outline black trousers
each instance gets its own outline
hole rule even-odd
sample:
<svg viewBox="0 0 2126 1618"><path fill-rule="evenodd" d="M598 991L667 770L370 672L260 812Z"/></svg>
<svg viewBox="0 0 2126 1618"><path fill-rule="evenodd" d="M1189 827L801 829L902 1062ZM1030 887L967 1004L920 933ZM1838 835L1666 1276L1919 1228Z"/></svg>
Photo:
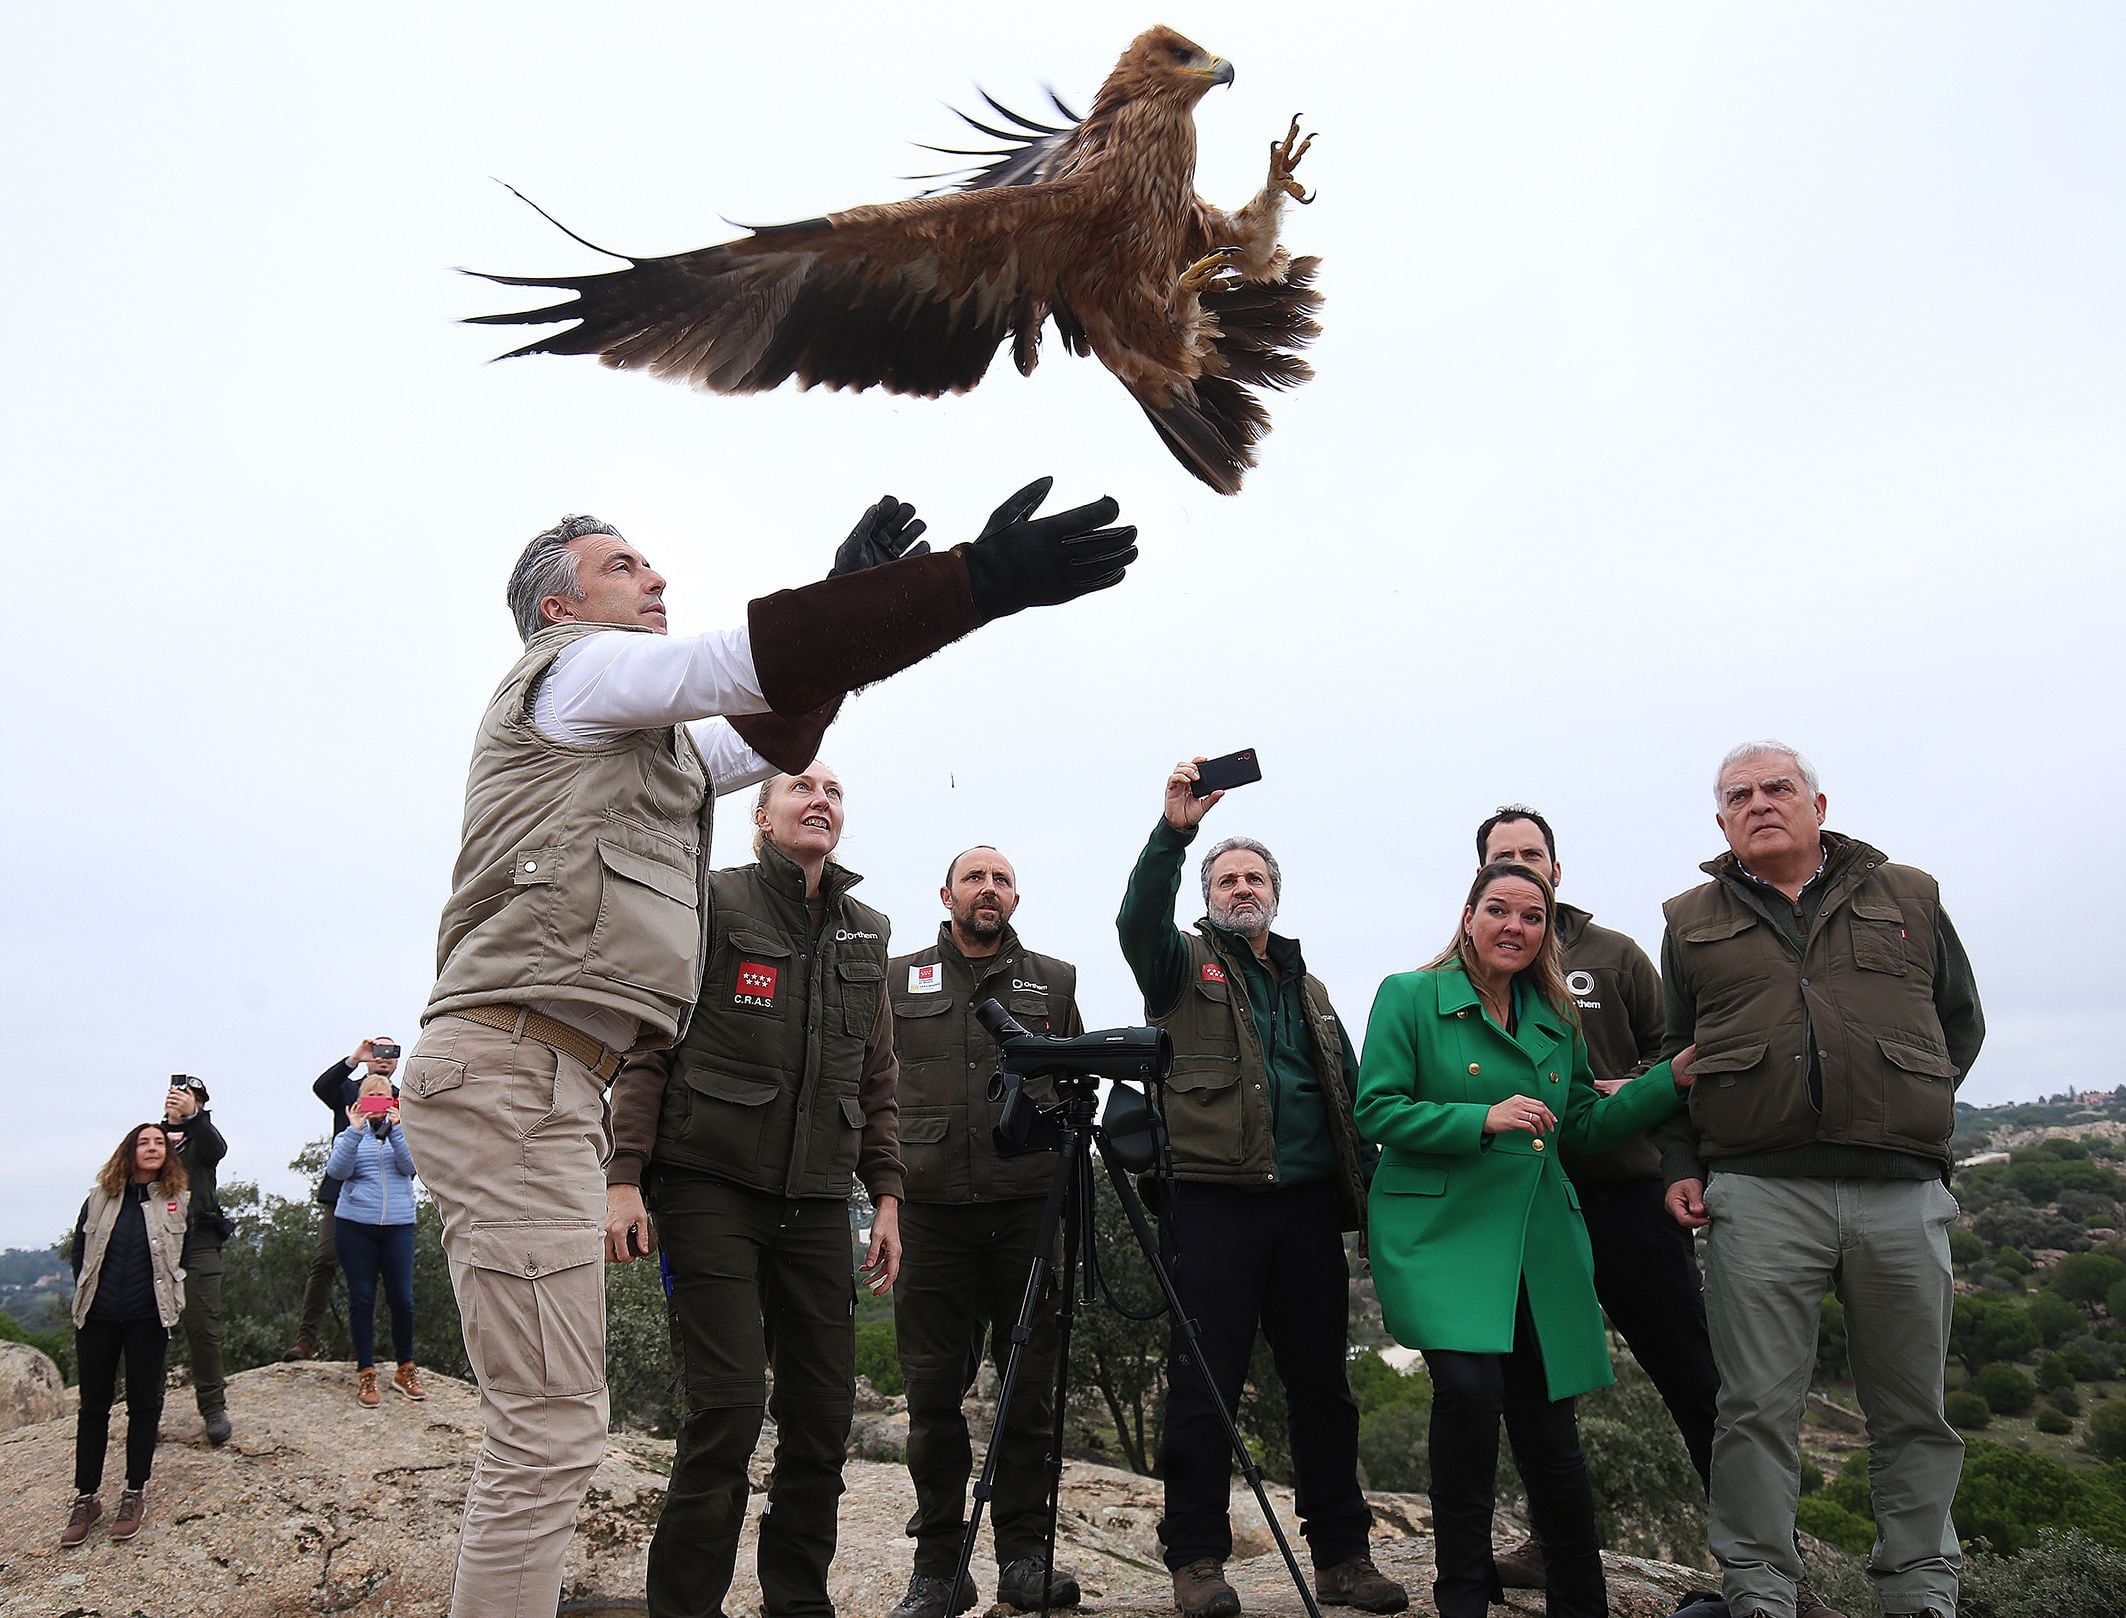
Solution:
<svg viewBox="0 0 2126 1618"><path fill-rule="evenodd" d="M1708 1493L1719 1380L1710 1342L1701 1283L1691 1236L1670 1217L1662 1203L1663 1186L1655 1179L1577 1185L1583 1215L1593 1251L1596 1293L1603 1309L1655 1386L1671 1414Z"/></svg>
<svg viewBox="0 0 2126 1618"><path fill-rule="evenodd" d="M671 1481L650 1547L647 1580L648 1611L660 1618L722 1618L748 1502L748 1467L767 1411L776 1419L776 1446L756 1555L764 1611L778 1618L832 1618L825 1578L835 1550L843 1460L854 1409L854 1260L846 1201L788 1198L665 1167L654 1176L649 1202L673 1276L669 1313L674 1356L685 1404ZM772 1364L774 1392L766 1396L766 1375Z"/></svg>
<svg viewBox="0 0 2126 1618"><path fill-rule="evenodd" d="M143 1488L151 1473L163 1405L165 1364L170 1331L155 1318L116 1323L93 1318L77 1329L76 1348L79 1385L75 1480L77 1494L94 1494L100 1489L120 1360L124 1360L127 1398L126 1488Z"/></svg>
<svg viewBox="0 0 2126 1618"><path fill-rule="evenodd" d="M1261 1191L1186 1182L1163 1217L1169 1244L1179 1248L1174 1281L1200 1337L1206 1364L1229 1414L1237 1409L1258 1327L1269 1345L1286 1393L1298 1515L1316 1567L1328 1567L1365 1551L1372 1518L1357 1481L1358 1410L1346 1377L1348 1273L1333 1186L1325 1182ZM1225 1561L1232 1545L1228 1506L1233 1457L1224 1427L1194 1368L1179 1364L1179 1337L1170 1344L1161 1464L1166 1509L1159 1531L1170 1570L1204 1557Z"/></svg>
<svg viewBox="0 0 2126 1618"><path fill-rule="evenodd" d="M1527 1488L1531 1520L1547 1558L1546 1613L1552 1618L1607 1618L1607 1605L1590 1481L1578 1438L1573 1400L1551 1401L1524 1289L1518 1305L1513 1350L1505 1355L1424 1349L1423 1354L1434 1388L1429 1447L1436 1556L1434 1599L1441 1618L1484 1618L1489 1603L1502 1599L1491 1546L1499 1427L1503 1415L1515 1462Z"/></svg>
<svg viewBox="0 0 2126 1618"><path fill-rule="evenodd" d="M906 1251L895 1290L895 1337L909 1405L908 1463L917 1504L906 1530L916 1541L914 1573L949 1580L956 1567L965 1527L973 1451L961 1403L981 1367L985 1342L1001 1375L1032 1264L1044 1201L1018 1199L987 1204L902 1204L899 1218ZM991 1438L1001 1449L991 1510L998 1565L1045 1554L1047 1490L1057 1346L1053 1287L1037 1311L1003 1430Z"/></svg>

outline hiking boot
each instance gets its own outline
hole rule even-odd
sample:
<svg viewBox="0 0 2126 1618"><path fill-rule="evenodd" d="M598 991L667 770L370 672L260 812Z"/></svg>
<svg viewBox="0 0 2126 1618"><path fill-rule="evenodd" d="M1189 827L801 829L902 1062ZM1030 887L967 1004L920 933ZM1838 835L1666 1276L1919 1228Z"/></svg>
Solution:
<svg viewBox="0 0 2126 1618"><path fill-rule="evenodd" d="M1173 1571L1174 1603L1184 1618L1236 1618L1241 1610L1240 1598L1223 1574L1223 1562L1206 1556Z"/></svg>
<svg viewBox="0 0 2126 1618"><path fill-rule="evenodd" d="M211 1446L218 1448L226 1444L232 1436L233 1428L225 1409L216 1409L203 1416L205 1435Z"/></svg>
<svg viewBox="0 0 2126 1618"><path fill-rule="evenodd" d="M145 1486L138 1488L128 1488L122 1492L116 1516L110 1530L110 1539L120 1542L129 1540L139 1532L142 1526L145 1512Z"/></svg>
<svg viewBox="0 0 2126 1618"><path fill-rule="evenodd" d="M996 1600L1024 1612L1039 1612L1045 1602L1052 1608L1076 1607L1081 1599L1080 1589L1073 1573L1066 1568L1057 1568L1051 1573L1042 1557L1030 1556L1017 1559L999 1569Z"/></svg>
<svg viewBox="0 0 2126 1618"><path fill-rule="evenodd" d="M99 1497L93 1494L80 1494L74 1500L60 1542L62 1548L75 1548L82 1544L103 1514L103 1508Z"/></svg>
<svg viewBox="0 0 2126 1618"><path fill-rule="evenodd" d="M1317 1600L1320 1605L1348 1605L1370 1613L1386 1614L1407 1611L1409 1601L1405 1587L1384 1575L1373 1562L1369 1554L1362 1552L1326 1568L1317 1567L1314 1576Z"/></svg>
<svg viewBox="0 0 2126 1618"><path fill-rule="evenodd" d="M1813 1589L1805 1574L1796 1584L1796 1618L1845 1618L1842 1613L1826 1604Z"/></svg>
<svg viewBox="0 0 2126 1618"><path fill-rule="evenodd" d="M424 1401L427 1396L420 1382L414 1361L399 1362L392 1383L396 1390L414 1402Z"/></svg>
<svg viewBox="0 0 2126 1618"><path fill-rule="evenodd" d="M365 1408L375 1409L380 1403L378 1371L372 1366L358 1369L357 1400Z"/></svg>
<svg viewBox="0 0 2126 1618"><path fill-rule="evenodd" d="M1547 1581L1547 1561L1542 1544L1531 1535L1509 1550L1494 1554L1494 1564L1501 1584L1508 1588L1545 1589Z"/></svg>
<svg viewBox="0 0 2126 1618"><path fill-rule="evenodd" d="M914 1574L899 1606L892 1611L888 1618L951 1618L974 1607L978 1599L972 1578L964 1579L959 1588L959 1600L955 1603L952 1599L952 1585L949 1577L945 1578Z"/></svg>
<svg viewBox="0 0 2126 1618"><path fill-rule="evenodd" d="M310 1336L302 1335L281 1355L281 1361L285 1363L312 1360L318 1355L318 1344Z"/></svg>

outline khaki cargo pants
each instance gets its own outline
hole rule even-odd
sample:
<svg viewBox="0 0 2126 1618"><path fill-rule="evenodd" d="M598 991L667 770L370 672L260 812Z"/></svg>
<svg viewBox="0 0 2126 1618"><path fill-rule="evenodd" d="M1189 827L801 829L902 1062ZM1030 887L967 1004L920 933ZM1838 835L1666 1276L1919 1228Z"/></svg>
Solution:
<svg viewBox="0 0 2126 1618"><path fill-rule="evenodd" d="M607 1143L603 1090L580 1062L533 1039L447 1015L429 1022L401 1078L402 1121L419 1173L438 1206L467 1354L479 1386L485 1433L467 1498L450 1609L451 1618L553 1618L577 1511L606 1446L609 1406L604 1367L605 1281L601 1258Z"/></svg>

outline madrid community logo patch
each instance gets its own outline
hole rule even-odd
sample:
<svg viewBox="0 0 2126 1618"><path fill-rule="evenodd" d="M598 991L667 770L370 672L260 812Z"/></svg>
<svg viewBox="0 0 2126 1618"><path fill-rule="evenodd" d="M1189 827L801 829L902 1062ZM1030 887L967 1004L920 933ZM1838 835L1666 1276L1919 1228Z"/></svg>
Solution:
<svg viewBox="0 0 2126 1618"><path fill-rule="evenodd" d="M1218 962L1205 962L1201 968L1201 978L1203 982L1223 984L1228 981L1226 969Z"/></svg>
<svg viewBox="0 0 2126 1618"><path fill-rule="evenodd" d="M772 965L742 958L738 965L733 999L735 1004L771 1010L775 1006L778 987L779 969Z"/></svg>

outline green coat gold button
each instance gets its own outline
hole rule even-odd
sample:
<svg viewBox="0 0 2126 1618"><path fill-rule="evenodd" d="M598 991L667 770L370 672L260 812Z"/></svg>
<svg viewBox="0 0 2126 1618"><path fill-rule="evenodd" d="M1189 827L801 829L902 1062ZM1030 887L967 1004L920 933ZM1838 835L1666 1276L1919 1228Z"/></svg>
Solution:
<svg viewBox="0 0 2126 1618"><path fill-rule="evenodd" d="M1533 1139L1532 1146L1533 1151L1540 1153L1545 1149L1545 1141L1540 1137Z"/></svg>

